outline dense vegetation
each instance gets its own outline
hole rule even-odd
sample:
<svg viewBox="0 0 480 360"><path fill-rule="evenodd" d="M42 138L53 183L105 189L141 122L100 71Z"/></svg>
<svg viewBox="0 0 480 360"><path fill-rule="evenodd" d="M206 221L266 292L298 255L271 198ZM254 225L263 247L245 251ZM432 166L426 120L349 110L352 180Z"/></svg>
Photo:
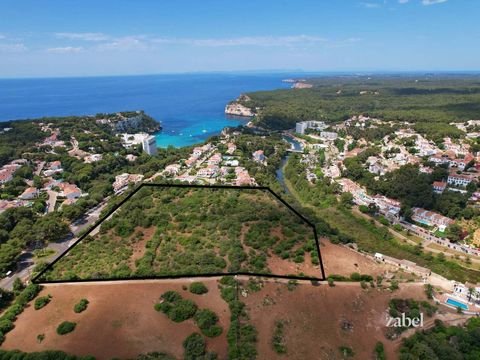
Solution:
<svg viewBox="0 0 480 360"><path fill-rule="evenodd" d="M378 76L324 77L307 80L315 86L310 89L294 89L256 92L247 94L252 100L243 103L251 108L261 107L258 119L259 125L275 129L284 129L293 128L296 122L303 120L323 120L328 122L345 120L354 115L362 114L383 119L427 123L435 122L448 123L452 121L462 121L477 118L480 111L480 78L476 76L445 76L439 77L419 75L415 77L411 76Z"/></svg>
<svg viewBox="0 0 480 360"><path fill-rule="evenodd" d="M4 273L10 269L25 248L31 246L40 246L63 239L69 232L69 227L59 214L53 213L42 216L37 215L30 208L21 207L9 209L0 214L0 273Z"/></svg>
<svg viewBox="0 0 480 360"><path fill-rule="evenodd" d="M18 315L22 313L27 304L37 296L41 289L39 285L34 284L30 284L23 289L16 295L15 299L11 305L4 311L0 317L0 345L4 341L6 333L10 331L14 328L14 322L17 318Z"/></svg>
<svg viewBox="0 0 480 360"><path fill-rule="evenodd" d="M268 193L262 190L167 188L148 188L143 188L124 204L112 218L102 224L99 234L85 239L58 262L46 276L49 279L100 278L164 275L235 272L269 273L273 271L268 264L269 258L278 257L286 261L304 263L307 251L311 256L313 264L318 264L318 259L312 229ZM134 247L140 247L143 255L135 261L131 260ZM147 239L144 234L148 228L153 235Z"/></svg>
<svg viewBox="0 0 480 360"><path fill-rule="evenodd" d="M95 360L94 356L88 356L80 357L72 355L69 355L61 351L50 350L39 352L25 353L18 350L0 350L0 360Z"/></svg>
<svg viewBox="0 0 480 360"><path fill-rule="evenodd" d="M252 360L256 359L257 353L256 345L258 333L254 326L248 323L249 318L245 308L245 303L239 301L238 292L239 283L232 275L221 278L219 286L222 299L228 303L231 314L231 318L230 327L227 334L228 348L228 358L232 360L242 360L247 359Z"/></svg>
<svg viewBox="0 0 480 360"><path fill-rule="evenodd" d="M418 332L410 338L404 340L400 352L400 360L413 360L418 359L441 360L463 359L468 360L480 359L480 318L471 318L464 327L456 326L447 327L439 320L435 320L435 327L429 330Z"/></svg>
<svg viewBox="0 0 480 360"><path fill-rule="evenodd" d="M419 302L412 299L401 299L395 298L390 300L389 305L389 313L392 318L403 316L407 319L409 323L416 319L420 319L421 312L425 313L429 317L433 316L436 311L437 311L437 307L433 305L426 301ZM390 331L387 335L387 337L392 338L396 337L400 333L408 329L408 327L396 326L390 326L389 329Z"/></svg>
<svg viewBox="0 0 480 360"><path fill-rule="evenodd" d="M78 117L44 118L31 121L15 121L2 124L13 129L0 135L0 166L15 159L23 158L28 162L15 172L12 180L0 188L0 199L12 200L27 188L26 179L30 179L38 189L43 186L42 178L33 174L36 161L48 162L61 161L63 173L52 176L78 186L89 196L82 197L73 205L63 206L61 210L44 216L46 205L44 194L34 201L31 208L8 209L0 215L0 274L12 269L22 251L32 249L63 238L69 231L67 223L83 216L87 210L97 205L113 192L112 185L115 175L123 172L140 173L148 177L162 169L168 164L186 157L192 148L172 149L159 149L157 158L142 153L140 149L125 149L109 125L95 123L97 119L108 117L108 114L99 114L93 117ZM103 160L89 164L68 154L72 147L70 142L72 138L76 138L80 150L103 155ZM60 129L58 140L65 141L66 148L59 147L53 148L49 145L37 145L52 133L41 131L40 123L50 123L52 129ZM137 161L131 163L124 158L127 153L138 155ZM145 126L150 127L153 120L144 114Z"/></svg>

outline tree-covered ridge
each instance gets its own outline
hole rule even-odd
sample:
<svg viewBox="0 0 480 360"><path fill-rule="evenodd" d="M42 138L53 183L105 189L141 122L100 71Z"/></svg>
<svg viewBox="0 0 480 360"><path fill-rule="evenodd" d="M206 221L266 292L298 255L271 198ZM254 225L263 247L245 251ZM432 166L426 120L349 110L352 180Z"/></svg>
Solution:
<svg viewBox="0 0 480 360"><path fill-rule="evenodd" d="M126 112L107 114L98 114L91 116L46 117L35 119L18 120L1 123L0 130L0 166L18 158L35 158L45 151L52 150L60 151L63 149L50 149L49 145L38 145L52 133L42 131L41 124L49 124L61 130L57 140L67 142L67 150L72 149L69 144L72 137L78 140L78 149L86 151L93 151L97 153L113 153L123 150L120 138L116 137L113 123L136 116L142 119L131 130L135 132L156 132L162 127L158 122L143 111L135 112ZM4 128L12 128L8 131L1 131Z"/></svg>
<svg viewBox="0 0 480 360"><path fill-rule="evenodd" d="M314 119L332 122L345 120L354 115L363 114L367 116L393 120L416 122L443 122L462 121L479 118L480 112L480 76L449 76L435 77L418 75L419 77L379 76L324 77L307 80L315 86L309 89L286 89L248 93L250 100L244 104L251 108L262 108L258 117L259 124L267 128L280 129L292 128L297 121Z"/></svg>
<svg viewBox="0 0 480 360"><path fill-rule="evenodd" d="M310 276L320 276L320 271L315 267L319 262L313 229L265 190L151 187L143 187L116 212L111 219L104 222L99 233L85 239L56 264L45 276L48 280L86 279L119 277L124 278L135 277L243 272L258 273L273 273L282 275L301 274L296 265L303 266Z"/></svg>
<svg viewBox="0 0 480 360"><path fill-rule="evenodd" d="M446 360L461 359L472 360L480 358L480 322L478 318L471 318L464 327L456 326L447 327L441 321L437 320L433 329L426 331L418 332L410 338L404 340L400 353L400 360L428 359L431 360Z"/></svg>

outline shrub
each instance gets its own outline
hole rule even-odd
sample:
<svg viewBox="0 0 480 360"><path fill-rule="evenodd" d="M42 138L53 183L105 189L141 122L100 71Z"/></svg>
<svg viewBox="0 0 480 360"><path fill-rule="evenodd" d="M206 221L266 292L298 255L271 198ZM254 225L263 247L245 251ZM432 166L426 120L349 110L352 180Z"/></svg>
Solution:
<svg viewBox="0 0 480 360"><path fill-rule="evenodd" d="M37 310L39 310L47 305L51 300L51 295L46 296L40 297L39 297L35 299L34 305L34 309Z"/></svg>
<svg viewBox="0 0 480 360"><path fill-rule="evenodd" d="M275 326L275 327L272 339L272 344L275 351L279 354L285 354L287 351L285 343L284 335L284 322L282 321L276 321Z"/></svg>
<svg viewBox="0 0 480 360"><path fill-rule="evenodd" d="M198 359L204 355L206 351L206 343L204 339L199 333L193 333L184 340L183 345L185 353L184 358L189 360Z"/></svg>
<svg viewBox="0 0 480 360"><path fill-rule="evenodd" d="M427 296L428 299L433 299L433 286L430 284L425 284L425 292Z"/></svg>
<svg viewBox="0 0 480 360"><path fill-rule="evenodd" d="M218 321L218 316L212 311L208 309L203 309L198 311L195 315L194 319L196 323L204 335L208 337L214 337L219 336L222 332L222 328L216 325Z"/></svg>
<svg viewBox="0 0 480 360"><path fill-rule="evenodd" d="M7 333L8 332L13 329L14 325L13 322L7 319L1 319L0 322L0 333L3 334Z"/></svg>
<svg viewBox="0 0 480 360"><path fill-rule="evenodd" d="M71 332L75 329L76 325L76 323L67 321L64 321L58 326L56 331L58 335L63 335L67 334Z"/></svg>
<svg viewBox="0 0 480 360"><path fill-rule="evenodd" d="M36 284L30 284L19 294L16 300L16 303L20 304L21 306L25 306L28 302L34 299L40 291L41 290L41 286Z"/></svg>
<svg viewBox="0 0 480 360"><path fill-rule="evenodd" d="M17 278L15 278L13 285L13 289L14 293L18 295L19 293L25 289L25 286L18 276Z"/></svg>
<svg viewBox="0 0 480 360"><path fill-rule="evenodd" d="M89 302L88 300L83 298L76 304L75 304L74 308L74 312L76 313L80 313L87 309Z"/></svg>
<svg viewBox="0 0 480 360"><path fill-rule="evenodd" d="M174 302L179 300L183 298L182 297L178 292L172 291L167 291L160 297L166 301L170 302Z"/></svg>
<svg viewBox="0 0 480 360"><path fill-rule="evenodd" d="M391 291L394 291L399 289L398 281L394 280L393 281L392 279L391 284L389 288Z"/></svg>
<svg viewBox="0 0 480 360"><path fill-rule="evenodd" d="M194 294L200 295L205 294L208 292L208 288L201 282L194 282L190 284L189 291Z"/></svg>
<svg viewBox="0 0 480 360"><path fill-rule="evenodd" d="M376 343L374 350L375 360L386 360L386 357L383 343L379 341L379 342Z"/></svg>
<svg viewBox="0 0 480 360"><path fill-rule="evenodd" d="M289 280L287 284L287 289L290 291L294 291L298 285L298 281L296 280Z"/></svg>
<svg viewBox="0 0 480 360"><path fill-rule="evenodd" d="M139 355L136 360L176 360L172 356L165 353L153 352L152 353L144 354Z"/></svg>
<svg viewBox="0 0 480 360"><path fill-rule="evenodd" d="M328 277L327 282L328 280L328 284L330 287L334 287L335 286L334 279L330 277Z"/></svg>
<svg viewBox="0 0 480 360"><path fill-rule="evenodd" d="M171 320L177 322L181 322L186 320L194 316L198 308L196 304L192 300L183 299L181 295L174 291L166 291L161 297L165 302L155 304L154 307L156 311L160 311L167 315Z"/></svg>
<svg viewBox="0 0 480 360"><path fill-rule="evenodd" d="M340 348L339 346L339 350L342 354L344 358L349 357L353 357L354 355L354 351L349 347L345 346L341 346Z"/></svg>
<svg viewBox="0 0 480 360"><path fill-rule="evenodd" d="M175 303L167 314L170 319L175 322L181 322L193 317L197 310L197 306L194 302L185 299L181 299Z"/></svg>

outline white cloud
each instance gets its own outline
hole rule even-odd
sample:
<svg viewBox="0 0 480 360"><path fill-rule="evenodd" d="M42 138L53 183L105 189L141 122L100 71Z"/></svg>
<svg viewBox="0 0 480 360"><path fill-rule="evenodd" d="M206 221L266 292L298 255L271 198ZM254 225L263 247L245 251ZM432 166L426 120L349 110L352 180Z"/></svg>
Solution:
<svg viewBox="0 0 480 360"><path fill-rule="evenodd" d="M271 36L258 36L248 37L226 38L210 38L204 39L182 38L158 38L152 39L152 43L163 44L172 44L189 45L205 47L223 47L246 46L258 46L262 47L277 46L283 46L304 45L318 43L325 43L329 41L322 37L303 35L294 35L292 36L281 36L277 37Z"/></svg>
<svg viewBox="0 0 480 360"><path fill-rule="evenodd" d="M368 8L372 8L370 9L377 8L381 7L381 4L377 3L367 2L362 2L360 3L363 7Z"/></svg>
<svg viewBox="0 0 480 360"><path fill-rule="evenodd" d="M117 50L121 51L132 50L144 50L149 48L149 45L143 40L144 36L128 36L120 38L114 39L113 41L101 44L97 46L97 49L102 51L109 50Z"/></svg>
<svg viewBox="0 0 480 360"><path fill-rule="evenodd" d="M68 32L64 33L55 33L55 37L62 39L76 40L89 41L96 42L109 40L111 38L107 35L102 33L71 33Z"/></svg>
<svg viewBox="0 0 480 360"><path fill-rule="evenodd" d="M0 40L5 39L6 39L6 36L2 34L0 34Z"/></svg>
<svg viewBox="0 0 480 360"><path fill-rule="evenodd" d="M58 54L75 53L81 52L84 49L81 47L76 47L69 46L65 47L62 47L50 48L46 50L47 52L52 53Z"/></svg>
<svg viewBox="0 0 480 360"><path fill-rule="evenodd" d="M398 3L403 4L405 4L409 2L409 0L398 0Z"/></svg>
<svg viewBox="0 0 480 360"><path fill-rule="evenodd" d="M16 43L14 44L0 44L0 53L18 53L27 51L27 47L22 43Z"/></svg>
<svg viewBox="0 0 480 360"><path fill-rule="evenodd" d="M449 0L422 0L422 4L426 6L438 4L447 2Z"/></svg>

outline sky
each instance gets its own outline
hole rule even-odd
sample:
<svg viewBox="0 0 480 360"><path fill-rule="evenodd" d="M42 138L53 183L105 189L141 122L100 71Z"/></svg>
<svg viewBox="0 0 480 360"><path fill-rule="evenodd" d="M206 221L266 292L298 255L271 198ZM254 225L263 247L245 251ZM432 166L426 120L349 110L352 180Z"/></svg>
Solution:
<svg viewBox="0 0 480 360"><path fill-rule="evenodd" d="M480 71L480 1L473 0L186 0L1 0L0 5L0 78L25 77L90 76L225 71L317 71L321 72L380 71Z"/></svg>

